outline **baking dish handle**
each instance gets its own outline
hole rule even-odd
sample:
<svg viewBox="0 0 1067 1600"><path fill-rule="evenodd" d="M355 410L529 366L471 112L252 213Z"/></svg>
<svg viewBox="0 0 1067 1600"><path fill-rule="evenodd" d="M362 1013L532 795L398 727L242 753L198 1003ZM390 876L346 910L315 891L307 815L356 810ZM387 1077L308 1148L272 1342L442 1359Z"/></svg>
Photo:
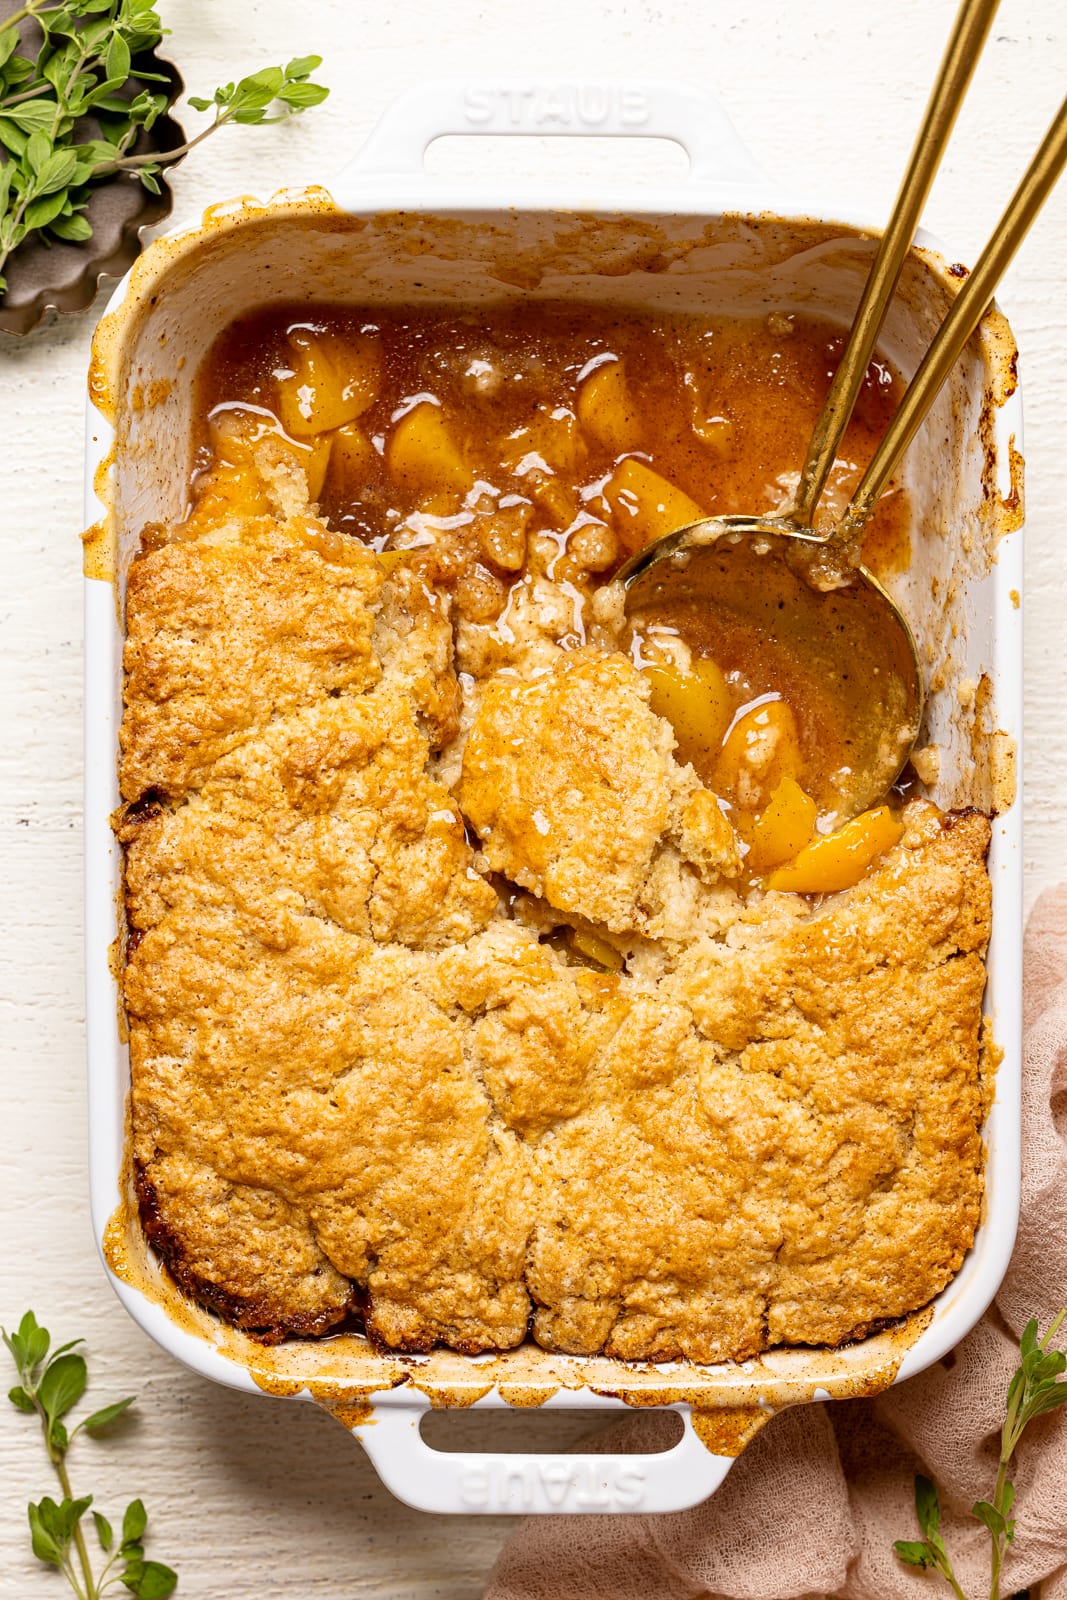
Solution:
<svg viewBox="0 0 1067 1600"><path fill-rule="evenodd" d="M688 1406L678 1407L685 1427L681 1440L672 1448L656 1454L523 1454L439 1451L426 1444L419 1431L422 1409L389 1404L374 1407L371 1415L351 1426L385 1485L400 1501L425 1512L466 1514L647 1513L680 1511L702 1502L720 1486L735 1458L712 1453L698 1438Z"/></svg>
<svg viewBox="0 0 1067 1600"><path fill-rule="evenodd" d="M404 90L386 109L350 165L352 176L425 174L424 158L429 145L439 137L488 135L650 138L672 141L682 147L690 158L690 180L765 190L770 181L742 143L719 102L709 93L685 86L655 82L501 81L435 80Z"/></svg>

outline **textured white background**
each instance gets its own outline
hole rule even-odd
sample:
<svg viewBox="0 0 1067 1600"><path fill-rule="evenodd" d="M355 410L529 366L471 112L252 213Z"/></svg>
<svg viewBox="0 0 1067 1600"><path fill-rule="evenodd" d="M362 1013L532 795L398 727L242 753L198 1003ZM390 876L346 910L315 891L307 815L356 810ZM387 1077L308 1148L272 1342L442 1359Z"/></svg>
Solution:
<svg viewBox="0 0 1067 1600"><path fill-rule="evenodd" d="M310 1406L240 1397L187 1375L147 1342L114 1301L92 1249L86 1205L80 866L81 429L88 344L95 312L43 328L23 344L0 341L0 650L3 720L0 742L0 904L2 1043L0 1321L9 1326L28 1305L62 1337L87 1336L96 1402L135 1390L142 1404L120 1443L82 1443L73 1464L76 1490L93 1490L107 1510L140 1491L151 1509L154 1553L180 1567L186 1600L250 1600L254 1596L477 1596L507 1525L501 1519L442 1519L411 1512L391 1500L344 1431ZM227 132L175 175L175 218L190 219L209 201L332 177L397 90L432 74L675 78L715 89L756 157L798 186L812 169L841 195L841 208L885 213L954 9L949 0L455 0L362 0L161 0L173 34L168 47L193 91L297 52L320 51L332 98L291 128ZM1026 412L1028 540L1027 773L1027 899L1062 874L1067 853L1067 680L1063 671L1067 558L1067 183L1026 243L1000 299L1018 335ZM971 261L1067 84L1067 11L1062 0L1005 0L926 218L960 260ZM5 1407L0 1413L0 1600L59 1594L62 1585L28 1555L24 1502L52 1487L30 1427ZM618 154L567 145L493 157L497 169L619 160ZM505 1421L513 1437L548 1439L551 1417Z"/></svg>

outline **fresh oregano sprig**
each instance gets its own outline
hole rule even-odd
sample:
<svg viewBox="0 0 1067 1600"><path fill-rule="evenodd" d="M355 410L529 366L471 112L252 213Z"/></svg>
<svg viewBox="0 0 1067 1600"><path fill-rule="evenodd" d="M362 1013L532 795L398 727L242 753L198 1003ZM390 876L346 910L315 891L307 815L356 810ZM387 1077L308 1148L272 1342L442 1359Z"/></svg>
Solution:
<svg viewBox="0 0 1067 1600"><path fill-rule="evenodd" d="M167 107L167 95L151 86L167 82L160 74L137 68L137 92L130 87L134 59L157 46L165 32L153 0L31 0L0 24L0 299L7 290L3 270L12 252L34 234L46 241L84 242L93 232L85 213L93 185L122 173L132 173L149 192L159 193L159 173L229 122L248 125L284 120L324 101L329 89L310 81L322 58L312 55L295 58L283 67L268 67L216 90L211 99L189 97L195 110L215 109L212 122L196 136L168 152L129 153L141 132L150 130ZM36 57L22 54L20 24L32 17L44 32Z"/></svg>
<svg viewBox="0 0 1067 1600"><path fill-rule="evenodd" d="M177 1573L163 1564L145 1559L143 1542L148 1516L140 1498L127 1505L118 1537L105 1517L92 1508L92 1522L104 1559L100 1572L95 1575L86 1540L84 1518L92 1506L92 1496L74 1498L65 1456L79 1433L100 1434L123 1416L134 1402L130 1396L97 1410L69 1429L64 1420L83 1397L87 1383L86 1361L76 1350L80 1338L52 1350L50 1336L29 1310L13 1334L0 1330L17 1369L19 1383L9 1391L9 1400L18 1411L38 1416L48 1457L56 1473L62 1493L61 1501L47 1496L27 1507L33 1553L45 1564L59 1568L80 1600L97 1600L120 1585L140 1600L163 1600L174 1592Z"/></svg>
<svg viewBox="0 0 1067 1600"><path fill-rule="evenodd" d="M1062 1309L1040 1340L1036 1318L1028 1322L1020 1343L1020 1364L1008 1387L997 1477L991 1500L978 1500L971 1512L989 1531L991 1543L991 1577L988 1600L1000 1600L1000 1576L1005 1552L1015 1535L1015 1523L1011 1515L1014 1503L1014 1487L1008 1475L1012 1458L1028 1425L1036 1418L1067 1404L1067 1382L1058 1381L1067 1368L1067 1353L1049 1348L1067 1315ZM894 1542L897 1556L908 1565L937 1571L960 1600L968 1600L955 1574L940 1529L940 1506L936 1487L927 1477L915 1478L915 1505L922 1540Z"/></svg>

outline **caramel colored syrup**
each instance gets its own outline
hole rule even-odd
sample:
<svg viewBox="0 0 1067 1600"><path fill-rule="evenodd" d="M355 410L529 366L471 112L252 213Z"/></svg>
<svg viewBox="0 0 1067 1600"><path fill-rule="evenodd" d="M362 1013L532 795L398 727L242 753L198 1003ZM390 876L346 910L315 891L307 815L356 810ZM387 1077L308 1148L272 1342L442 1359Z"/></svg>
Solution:
<svg viewBox="0 0 1067 1600"><path fill-rule="evenodd" d="M376 445L376 462L356 495L327 475L319 507L331 525L384 549L404 519L426 502L390 481L382 449L397 414L417 396L432 396L458 431L477 478L505 493L525 489L500 464L500 442L547 411L573 411L582 377L594 363L621 358L643 422L638 454L711 515L771 511L782 502L789 475L798 472L818 410L844 345L841 331L815 318L650 317L548 302L485 311L453 312L354 310L338 307L273 308L238 319L219 337L198 378L199 468L208 465L211 452L207 418L220 405L242 403L275 410L278 375L291 371L290 329L357 335L375 329L382 343L381 394L359 423ZM873 359L839 453L834 477L845 490L857 482L895 409L900 383L887 363ZM910 557L906 506L900 493L887 495L875 510L865 540L864 559L879 578L904 568ZM618 458L586 438L574 487L580 506L589 506ZM497 567L494 575L514 582L514 572ZM539 519L559 535L549 514Z"/></svg>

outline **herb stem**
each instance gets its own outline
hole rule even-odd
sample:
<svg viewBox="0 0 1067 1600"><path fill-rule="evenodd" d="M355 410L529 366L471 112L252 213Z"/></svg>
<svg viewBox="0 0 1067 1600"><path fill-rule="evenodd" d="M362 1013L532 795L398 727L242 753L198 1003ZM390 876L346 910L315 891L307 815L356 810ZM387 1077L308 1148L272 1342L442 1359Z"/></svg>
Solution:
<svg viewBox="0 0 1067 1600"><path fill-rule="evenodd" d="M0 100L0 113L25 101L38 97L41 91L38 83L28 89Z"/></svg>
<svg viewBox="0 0 1067 1600"><path fill-rule="evenodd" d="M1063 1308L1056 1314L1045 1335L1040 1341L1039 1346L1043 1351L1047 1349L1052 1340L1067 1316L1067 1308Z"/></svg>
<svg viewBox="0 0 1067 1600"><path fill-rule="evenodd" d="M230 119L226 112L216 116L215 120L192 139L166 152L152 152L138 156L123 157L114 162L96 169L94 176L105 176L113 172L133 170L146 165L168 165L183 157L226 123Z"/></svg>
<svg viewBox="0 0 1067 1600"><path fill-rule="evenodd" d="M0 21L0 37L8 29L16 26L24 20L46 16L63 9L62 4L45 5L42 0L28 0L19 11Z"/></svg>
<svg viewBox="0 0 1067 1600"><path fill-rule="evenodd" d="M0 35L9 28L17 27L19 23L28 18L36 16L43 7L43 0L28 0L20 9L0 23Z"/></svg>
<svg viewBox="0 0 1067 1600"><path fill-rule="evenodd" d="M10 215L9 225L13 236L21 221L29 202L30 196L26 193ZM2 275L4 267L12 252L13 247L5 249L0 246L0 275Z"/></svg>
<svg viewBox="0 0 1067 1600"><path fill-rule="evenodd" d="M84 1589L80 1591L85 1600L98 1600L98 1592L93 1576L92 1569L80 1521L74 1525L73 1536L84 1581ZM68 1474L63 1457L55 1455L50 1448L49 1452L65 1497L69 1499L74 1499Z"/></svg>
<svg viewBox="0 0 1067 1600"><path fill-rule="evenodd" d="M992 1541L991 1564L991 1580L989 1600L1000 1600L1000 1579L1004 1548L1004 1538L1002 1534L996 1534ZM1002 1510L1005 1484L1011 1452L1003 1447L992 1503L998 1510Z"/></svg>

